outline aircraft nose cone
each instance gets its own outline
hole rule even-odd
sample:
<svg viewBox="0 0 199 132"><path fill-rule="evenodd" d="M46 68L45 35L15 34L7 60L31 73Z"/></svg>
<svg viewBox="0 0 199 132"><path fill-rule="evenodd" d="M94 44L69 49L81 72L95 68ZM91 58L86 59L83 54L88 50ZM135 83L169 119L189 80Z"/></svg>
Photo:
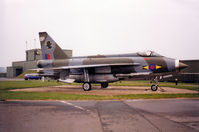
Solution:
<svg viewBox="0 0 199 132"><path fill-rule="evenodd" d="M179 62L179 70L181 70L188 67L189 66L181 62Z"/></svg>
<svg viewBox="0 0 199 132"><path fill-rule="evenodd" d="M175 60L175 64L176 70L181 70L187 67L189 66L183 63L178 60Z"/></svg>

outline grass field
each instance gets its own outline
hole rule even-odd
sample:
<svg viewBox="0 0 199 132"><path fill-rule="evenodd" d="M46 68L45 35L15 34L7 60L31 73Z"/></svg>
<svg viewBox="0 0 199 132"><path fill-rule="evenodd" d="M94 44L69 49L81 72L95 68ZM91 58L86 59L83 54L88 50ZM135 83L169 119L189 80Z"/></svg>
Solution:
<svg viewBox="0 0 199 132"><path fill-rule="evenodd" d="M176 84L173 82L159 82L159 86L162 87L169 87L176 88L185 89L198 91L199 89L199 84L195 83L178 83L178 85L174 85ZM150 88L151 84L151 83L148 82L150 81L122 81L122 83L118 82L112 83L111 85L115 86L119 85L120 86L149 86Z"/></svg>
<svg viewBox="0 0 199 132"><path fill-rule="evenodd" d="M55 81L47 81L43 82L39 80L29 80L27 81L0 81L0 99L9 99L30 100L111 100L132 99L140 99L140 98L145 99L149 99L170 98L188 98L199 97L199 94L143 94L123 95L107 96L87 95L69 94L56 92L58 93L40 92L18 92L8 91L12 89L17 89L38 87L53 86L60 85L64 85L64 83L59 83ZM176 86L174 83L166 82L161 82L158 84L162 87L171 87L185 89L196 90L196 92L199 88L199 84L189 83L180 83ZM150 86L151 84L147 81L123 81L121 82L112 83L109 85L116 86ZM70 85L80 85L82 84L78 84L74 83Z"/></svg>

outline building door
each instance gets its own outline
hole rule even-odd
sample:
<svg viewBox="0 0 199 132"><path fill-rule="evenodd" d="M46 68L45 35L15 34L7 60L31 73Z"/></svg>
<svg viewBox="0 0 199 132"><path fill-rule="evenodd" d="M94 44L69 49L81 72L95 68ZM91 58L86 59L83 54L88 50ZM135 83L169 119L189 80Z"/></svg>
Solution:
<svg viewBox="0 0 199 132"><path fill-rule="evenodd" d="M20 75L21 73L22 75L23 69L22 68L16 68L16 76Z"/></svg>

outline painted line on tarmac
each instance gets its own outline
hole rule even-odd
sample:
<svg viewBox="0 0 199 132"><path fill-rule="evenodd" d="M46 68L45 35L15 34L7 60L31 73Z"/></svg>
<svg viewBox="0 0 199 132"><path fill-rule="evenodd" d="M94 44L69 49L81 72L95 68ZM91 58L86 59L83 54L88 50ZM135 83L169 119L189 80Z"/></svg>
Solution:
<svg viewBox="0 0 199 132"><path fill-rule="evenodd" d="M60 101L60 102L74 107L78 109L80 109L84 111L90 111L85 109L84 108L71 103L64 101Z"/></svg>

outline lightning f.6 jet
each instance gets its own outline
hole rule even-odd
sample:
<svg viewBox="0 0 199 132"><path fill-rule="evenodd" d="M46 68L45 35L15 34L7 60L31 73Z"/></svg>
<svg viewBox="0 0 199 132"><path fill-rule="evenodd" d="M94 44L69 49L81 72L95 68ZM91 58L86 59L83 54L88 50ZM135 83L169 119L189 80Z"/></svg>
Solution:
<svg viewBox="0 0 199 132"><path fill-rule="evenodd" d="M141 52L135 53L125 54L103 55L90 56L70 57L65 53L49 35L45 32L40 32L39 35L41 46L42 56L42 60L37 61L37 66L39 67L38 72L40 76L50 77L66 83L71 83L75 82L79 83L83 83L82 87L84 91L88 91L92 89L91 83L100 83L102 88L107 88L109 83L127 79L142 75L142 76L154 74L158 73L162 73L175 72L188 66L182 63L175 59L165 57L158 54L152 51ZM156 91L158 88L158 84L156 83L151 86L152 91Z"/></svg>

